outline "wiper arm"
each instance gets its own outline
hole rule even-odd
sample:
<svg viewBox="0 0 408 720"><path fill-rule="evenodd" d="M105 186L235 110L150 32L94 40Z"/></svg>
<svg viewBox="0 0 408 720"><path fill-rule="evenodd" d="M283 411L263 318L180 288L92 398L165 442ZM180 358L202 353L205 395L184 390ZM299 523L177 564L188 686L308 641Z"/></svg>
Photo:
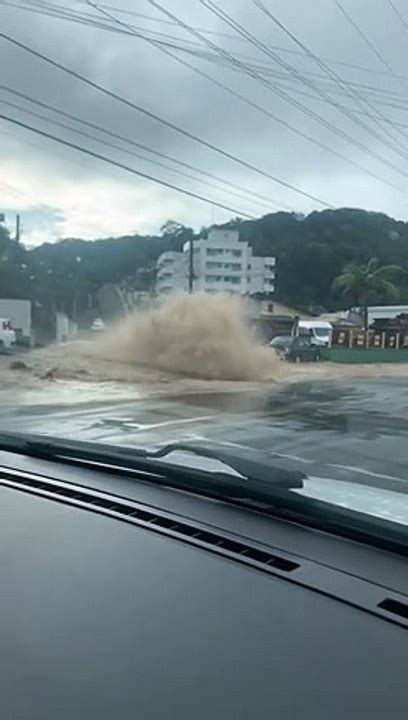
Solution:
<svg viewBox="0 0 408 720"><path fill-rule="evenodd" d="M187 452L198 456L217 460L248 479L268 483L288 489L303 488L303 481L306 477L303 473L295 471L288 471L274 464L271 457L262 451L249 448L234 447L200 443L169 443L156 451L148 452L147 457L160 459L174 452Z"/></svg>
<svg viewBox="0 0 408 720"><path fill-rule="evenodd" d="M155 451L151 451L140 448L123 447L25 434L0 433L0 449L6 451L42 459L90 466L99 464L119 472L134 471L148 474L140 478L145 482L168 486L186 491L227 500L253 501L263 504L270 504L288 495L289 490L303 488L303 481L306 477L303 473L279 467L271 457L260 451L249 449L222 447L198 443L179 443L169 444ZM236 475L220 470L215 471L176 464L163 461L171 452L190 452L196 455L217 460L240 475Z"/></svg>

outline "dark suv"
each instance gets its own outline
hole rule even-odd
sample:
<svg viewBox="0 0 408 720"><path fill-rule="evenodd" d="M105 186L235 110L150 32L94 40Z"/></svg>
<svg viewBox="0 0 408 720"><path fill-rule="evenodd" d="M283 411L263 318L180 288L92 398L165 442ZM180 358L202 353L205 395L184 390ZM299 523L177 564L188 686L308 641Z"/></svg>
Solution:
<svg viewBox="0 0 408 720"><path fill-rule="evenodd" d="M283 354L288 361L297 362L307 362L318 361L320 358L320 353L319 348L312 344L310 336L296 336L291 339L286 348Z"/></svg>

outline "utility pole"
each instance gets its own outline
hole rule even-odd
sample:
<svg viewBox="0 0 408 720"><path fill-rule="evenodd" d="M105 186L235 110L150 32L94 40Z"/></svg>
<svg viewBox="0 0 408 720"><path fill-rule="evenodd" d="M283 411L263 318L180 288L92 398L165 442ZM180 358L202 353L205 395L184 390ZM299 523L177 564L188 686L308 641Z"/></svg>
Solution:
<svg viewBox="0 0 408 720"><path fill-rule="evenodd" d="M194 248L193 243L193 235L192 233L189 242L189 256L188 258L189 262L188 283L188 287L189 295L193 293L194 266L193 257Z"/></svg>
<svg viewBox="0 0 408 720"><path fill-rule="evenodd" d="M20 246L21 232L20 215L18 214L16 215L15 236L15 242L14 249L15 261L18 265L20 258L20 253L21 249Z"/></svg>
<svg viewBox="0 0 408 720"><path fill-rule="evenodd" d="M17 247L20 243L21 231L20 217L20 214L17 214L16 217L15 236L15 240Z"/></svg>

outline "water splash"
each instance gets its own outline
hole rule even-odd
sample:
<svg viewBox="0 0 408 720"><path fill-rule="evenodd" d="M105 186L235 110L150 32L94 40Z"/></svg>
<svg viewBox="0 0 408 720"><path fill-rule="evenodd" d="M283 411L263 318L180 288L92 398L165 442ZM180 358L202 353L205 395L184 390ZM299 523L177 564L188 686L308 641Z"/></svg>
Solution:
<svg viewBox="0 0 408 720"><path fill-rule="evenodd" d="M100 341L96 350L97 354L104 359L162 370L185 376L209 379L242 381L275 379L283 374L282 364L270 349L261 345L250 328L245 315L245 305L241 299L221 294L213 295L196 294L174 296L158 307L145 312L137 312L110 330Z"/></svg>

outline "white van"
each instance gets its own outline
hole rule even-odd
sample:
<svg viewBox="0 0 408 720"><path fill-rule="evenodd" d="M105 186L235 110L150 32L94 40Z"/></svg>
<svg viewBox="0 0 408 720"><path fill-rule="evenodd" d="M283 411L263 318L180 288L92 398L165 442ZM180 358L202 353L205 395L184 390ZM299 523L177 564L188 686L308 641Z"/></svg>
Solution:
<svg viewBox="0 0 408 720"><path fill-rule="evenodd" d="M0 351L5 349L7 350L11 348L16 342L16 332L12 329L10 320L6 318L0 318Z"/></svg>
<svg viewBox="0 0 408 720"><path fill-rule="evenodd" d="M308 321L300 320L298 324L298 329L297 334L302 335L309 335L311 339L311 344L318 346L327 346L329 343L332 326L330 322L321 320L317 319Z"/></svg>

